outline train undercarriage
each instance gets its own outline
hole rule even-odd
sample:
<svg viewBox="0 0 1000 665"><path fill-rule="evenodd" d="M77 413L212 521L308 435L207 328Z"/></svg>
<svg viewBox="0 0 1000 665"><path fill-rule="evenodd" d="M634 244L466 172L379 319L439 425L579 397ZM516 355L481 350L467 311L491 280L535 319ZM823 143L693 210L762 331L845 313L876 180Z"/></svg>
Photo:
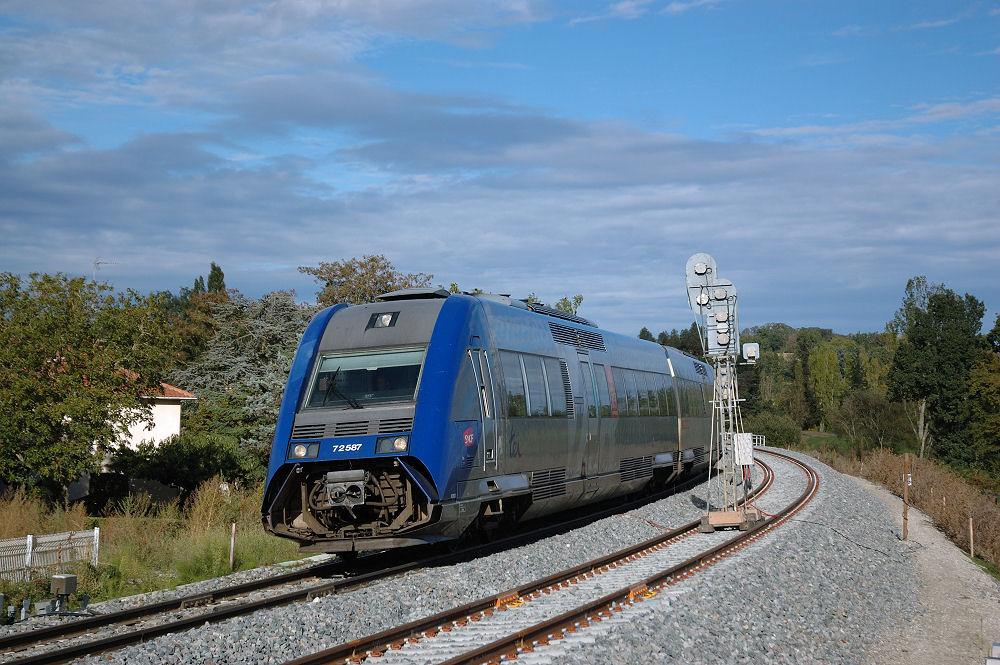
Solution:
<svg viewBox="0 0 1000 665"><path fill-rule="evenodd" d="M347 463L296 465L288 475L265 515L267 526L277 535L297 540L306 550L343 551L368 548L356 544L359 539L389 539L399 537L433 523L436 517L428 496L397 460L380 460L361 467Z"/></svg>

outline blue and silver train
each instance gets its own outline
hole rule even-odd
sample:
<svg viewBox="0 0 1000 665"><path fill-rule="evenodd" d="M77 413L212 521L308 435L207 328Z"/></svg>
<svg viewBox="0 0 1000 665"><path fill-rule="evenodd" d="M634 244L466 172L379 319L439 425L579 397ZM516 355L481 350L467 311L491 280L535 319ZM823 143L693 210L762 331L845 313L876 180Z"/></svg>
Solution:
<svg viewBox="0 0 1000 665"><path fill-rule="evenodd" d="M349 552L409 546L461 538L470 528L483 530L662 485L708 466L713 372L708 365L677 350L599 329L582 318L504 296L453 294L443 290L413 289L382 295L378 302L355 306L342 304L322 310L309 324L295 356L282 401L271 454L262 509L264 527L274 535L294 539L304 551Z"/></svg>

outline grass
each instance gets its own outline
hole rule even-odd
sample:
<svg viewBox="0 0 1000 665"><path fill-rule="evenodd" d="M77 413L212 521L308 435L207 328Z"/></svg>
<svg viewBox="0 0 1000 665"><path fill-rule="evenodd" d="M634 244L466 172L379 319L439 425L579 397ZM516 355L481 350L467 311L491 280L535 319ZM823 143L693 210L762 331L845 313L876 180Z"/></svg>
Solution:
<svg viewBox="0 0 1000 665"><path fill-rule="evenodd" d="M987 572L1000 579L1000 507L992 497L954 471L929 460L910 455L912 483L909 489L910 504L932 518L939 529L968 554L969 548L969 518L973 523L976 560ZM886 450L866 452L859 460L855 450L848 448L846 455L836 437L817 436L813 433L803 433L803 447L811 454L838 471L861 477L880 485L898 496L903 496L903 457ZM823 447L823 441L837 442Z"/></svg>
<svg viewBox="0 0 1000 665"><path fill-rule="evenodd" d="M49 597L49 575L57 571L77 574L77 592L70 602L75 603L86 593L93 602L161 589L229 574L230 537L233 522L237 525L234 570L243 570L300 557L295 543L266 534L259 523L263 484L248 488L227 485L216 478L202 484L183 506L177 504L155 505L144 495L130 497L100 516L87 515L82 505L76 504L68 508L52 507L20 492L0 500L0 538L20 537L26 535L101 528L100 561L96 567L84 562L65 565L61 571L51 570L36 574L31 581L0 580L0 593L5 594L9 605L20 604L23 599L41 600Z"/></svg>

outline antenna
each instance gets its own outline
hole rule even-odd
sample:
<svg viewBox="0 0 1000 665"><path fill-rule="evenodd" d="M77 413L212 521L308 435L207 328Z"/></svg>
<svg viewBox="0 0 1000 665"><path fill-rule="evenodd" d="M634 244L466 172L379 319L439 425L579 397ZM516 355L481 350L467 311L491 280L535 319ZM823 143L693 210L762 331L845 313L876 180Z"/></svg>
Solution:
<svg viewBox="0 0 1000 665"><path fill-rule="evenodd" d="M746 502L750 467L753 463L752 435L743 433L736 369L739 345L739 330L737 314L737 291L732 282L719 277L714 257L704 253L691 255L686 265L686 279L688 300L695 317L703 352L715 369L709 458L709 498L700 528L702 532L713 532L718 528L735 527L746 531L763 518L757 508L747 509ZM721 495L720 510L712 511L713 484L711 474L713 464L716 470L715 494ZM748 363L753 365L759 352L752 343L743 350Z"/></svg>
<svg viewBox="0 0 1000 665"><path fill-rule="evenodd" d="M92 264L92 281L96 281L96 275L99 270L101 265L118 265L118 262L114 261L106 261L102 260L100 256L95 258Z"/></svg>

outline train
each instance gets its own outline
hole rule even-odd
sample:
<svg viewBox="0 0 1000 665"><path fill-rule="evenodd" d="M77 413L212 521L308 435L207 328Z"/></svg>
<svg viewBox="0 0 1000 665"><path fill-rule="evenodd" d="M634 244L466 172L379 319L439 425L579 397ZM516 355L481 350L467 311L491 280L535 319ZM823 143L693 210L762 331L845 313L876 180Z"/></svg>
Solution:
<svg viewBox="0 0 1000 665"><path fill-rule="evenodd" d="M296 541L304 552L354 553L460 540L472 532L488 532L524 521L660 487L706 469L709 463L714 371L704 362L676 349L603 330L586 319L535 303L500 295L456 293L426 288L395 291L363 305L338 304L320 311L307 326L293 360L278 414L262 506L262 521L268 533Z"/></svg>

